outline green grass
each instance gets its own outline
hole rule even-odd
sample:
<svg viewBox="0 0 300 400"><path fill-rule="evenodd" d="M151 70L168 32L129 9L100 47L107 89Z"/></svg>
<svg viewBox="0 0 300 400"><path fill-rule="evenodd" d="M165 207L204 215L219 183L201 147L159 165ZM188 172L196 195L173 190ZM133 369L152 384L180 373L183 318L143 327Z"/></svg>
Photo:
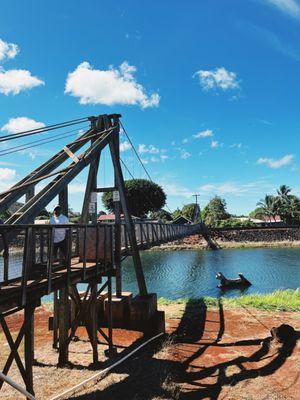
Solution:
<svg viewBox="0 0 300 400"><path fill-rule="evenodd" d="M206 297L199 299L191 299L183 298L175 300L170 300L163 298L158 299L158 303L162 305L177 304L183 304L198 305L204 302L208 306L218 306L219 301L221 301L224 306L231 307L252 307L258 309L278 311L300 311L300 288L295 290L277 290L269 294L255 294L245 295L235 298L225 298L219 299L210 297Z"/></svg>

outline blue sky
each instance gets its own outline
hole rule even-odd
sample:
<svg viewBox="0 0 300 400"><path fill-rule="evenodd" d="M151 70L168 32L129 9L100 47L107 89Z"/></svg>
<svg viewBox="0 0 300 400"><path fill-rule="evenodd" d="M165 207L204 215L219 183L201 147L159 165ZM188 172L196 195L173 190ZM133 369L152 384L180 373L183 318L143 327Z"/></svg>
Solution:
<svg viewBox="0 0 300 400"><path fill-rule="evenodd" d="M215 193L225 198L230 212L238 214L247 213L255 208L257 201L267 193L273 193L280 184L289 184L300 195L299 173L300 143L299 97L300 87L300 0L248 0L154 1L150 2L132 1L55 1L50 2L2 0L0 19L0 134L14 133L32 126L40 126L84 116L115 112L123 114L122 121L152 177L166 189L170 209L192 201L192 194L200 193L202 207ZM43 162L64 145L64 139L26 152L0 156L0 189L5 189ZM123 136L121 156L136 177L144 177L142 169L134 159L132 151ZM83 173L70 187L70 202L73 209L80 210L85 178ZM100 184L110 185L112 177L108 153L102 159Z"/></svg>

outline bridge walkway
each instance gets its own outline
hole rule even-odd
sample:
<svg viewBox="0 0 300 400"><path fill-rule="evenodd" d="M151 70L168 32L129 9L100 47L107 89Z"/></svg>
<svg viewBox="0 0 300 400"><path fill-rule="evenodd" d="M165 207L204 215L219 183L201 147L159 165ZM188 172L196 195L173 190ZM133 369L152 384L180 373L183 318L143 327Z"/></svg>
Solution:
<svg viewBox="0 0 300 400"><path fill-rule="evenodd" d="M114 259L114 224L76 225L59 225L67 230L66 241L66 259L62 262L53 259L53 236L55 228L49 225L25 225L0 226L0 237L5 248L0 263L0 312L7 312L17 307L22 308L29 303L62 288L79 283L87 283L94 280L100 281L102 276L115 276ZM197 233L201 229L201 225L176 225L159 223L139 222L134 224L137 243L139 249L146 249L190 235ZM125 224L121 224L121 254L123 259L132 253ZM15 238L6 246L6 237L13 234Z"/></svg>

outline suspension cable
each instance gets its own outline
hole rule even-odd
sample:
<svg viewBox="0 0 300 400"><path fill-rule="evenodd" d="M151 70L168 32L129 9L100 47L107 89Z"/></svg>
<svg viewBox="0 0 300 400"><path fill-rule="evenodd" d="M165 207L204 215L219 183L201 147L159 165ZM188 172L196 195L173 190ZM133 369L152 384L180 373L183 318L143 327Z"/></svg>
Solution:
<svg viewBox="0 0 300 400"><path fill-rule="evenodd" d="M42 128L38 128L25 131L16 133L17 134L10 134L3 136L0 138L0 142L2 142L12 140L37 134L41 134L49 131L66 127L78 124L89 121L89 117L85 117L79 119L67 121L62 123L46 126Z"/></svg>
<svg viewBox="0 0 300 400"><path fill-rule="evenodd" d="M13 147L7 150L4 150L0 151L0 156L1 156L12 153L22 151L26 149L35 147L48 143L53 142L62 138L71 137L69 136L74 136L74 133L70 134L66 134L72 132L79 130L77 128L76 129L54 136L51 137L51 139L38 139L40 140L29 142L32 143L36 143L42 141L44 141L42 143L34 145L27 146L26 144ZM67 146L84 141L87 141L94 137L99 137L99 134L103 134L109 132L116 128L112 127L108 129L103 131L97 132L96 134L92 134L85 137L82 137L68 144ZM21 149L17 150L11 151L12 149L16 149L19 148Z"/></svg>
<svg viewBox="0 0 300 400"><path fill-rule="evenodd" d="M153 181L145 166L140 157L128 134L121 121L120 120L120 124L129 142L132 147L133 150L142 166L146 174L151 182L153 182Z"/></svg>
<svg viewBox="0 0 300 400"><path fill-rule="evenodd" d="M137 150L136 149L127 132L124 126L120 120L120 124L131 146L139 161L146 174L151 182L153 182L153 181L150 175L140 157ZM122 163L125 167L132 178L135 179L121 158L120 159ZM165 206L168 210L171 214L172 212L167 203L166 202Z"/></svg>
<svg viewBox="0 0 300 400"><path fill-rule="evenodd" d="M74 136L74 132L78 131L78 128L74 129L66 132L57 134L53 136L51 136L51 139L45 139L47 138L40 139L26 143L6 149L0 151L0 156L2 156L13 153L22 151L23 150L49 143L64 138L72 136ZM81 129L84 129L88 127L89 126L86 126Z"/></svg>
<svg viewBox="0 0 300 400"><path fill-rule="evenodd" d="M123 160L120 157L120 160L123 165L133 180L136 180L131 172ZM151 205L155 210L156 207L155 206L149 197L142 191L143 192L141 192L144 197ZM153 182L152 180L151 182Z"/></svg>

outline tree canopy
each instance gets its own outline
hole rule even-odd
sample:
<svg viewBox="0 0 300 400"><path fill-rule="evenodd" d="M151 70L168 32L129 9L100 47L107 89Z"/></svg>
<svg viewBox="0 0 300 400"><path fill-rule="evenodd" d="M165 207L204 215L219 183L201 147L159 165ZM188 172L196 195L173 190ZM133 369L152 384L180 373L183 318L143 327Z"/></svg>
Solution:
<svg viewBox="0 0 300 400"><path fill-rule="evenodd" d="M163 222L167 222L172 220L172 216L171 213L163 209L153 212L151 212L150 217L153 220L158 220Z"/></svg>
<svg viewBox="0 0 300 400"><path fill-rule="evenodd" d="M291 189L286 185L281 185L277 191L277 196L271 195L266 195L264 199L257 203L262 212L262 216L264 216L268 218L270 222L275 220L275 216L279 215L282 221L287 224L292 224L300 222L300 199L296 196L291 194Z"/></svg>
<svg viewBox="0 0 300 400"><path fill-rule="evenodd" d="M161 187L157 184L148 180L142 179L133 179L125 181L125 186L129 209L132 215L139 217L143 217L150 212L154 212L162 209L166 203L166 195ZM107 192L103 194L102 199L103 204L110 212L114 212L114 205L112 192Z"/></svg>
<svg viewBox="0 0 300 400"><path fill-rule="evenodd" d="M189 220L193 222L197 222L194 220L199 219L200 210L199 205L194 203L190 203L183 206L181 213L181 214Z"/></svg>
<svg viewBox="0 0 300 400"><path fill-rule="evenodd" d="M225 200L218 196L216 196L210 200L203 210L203 218L205 223L210 226L217 226L220 220L225 220L229 218L230 218L230 215L227 211L227 205Z"/></svg>

